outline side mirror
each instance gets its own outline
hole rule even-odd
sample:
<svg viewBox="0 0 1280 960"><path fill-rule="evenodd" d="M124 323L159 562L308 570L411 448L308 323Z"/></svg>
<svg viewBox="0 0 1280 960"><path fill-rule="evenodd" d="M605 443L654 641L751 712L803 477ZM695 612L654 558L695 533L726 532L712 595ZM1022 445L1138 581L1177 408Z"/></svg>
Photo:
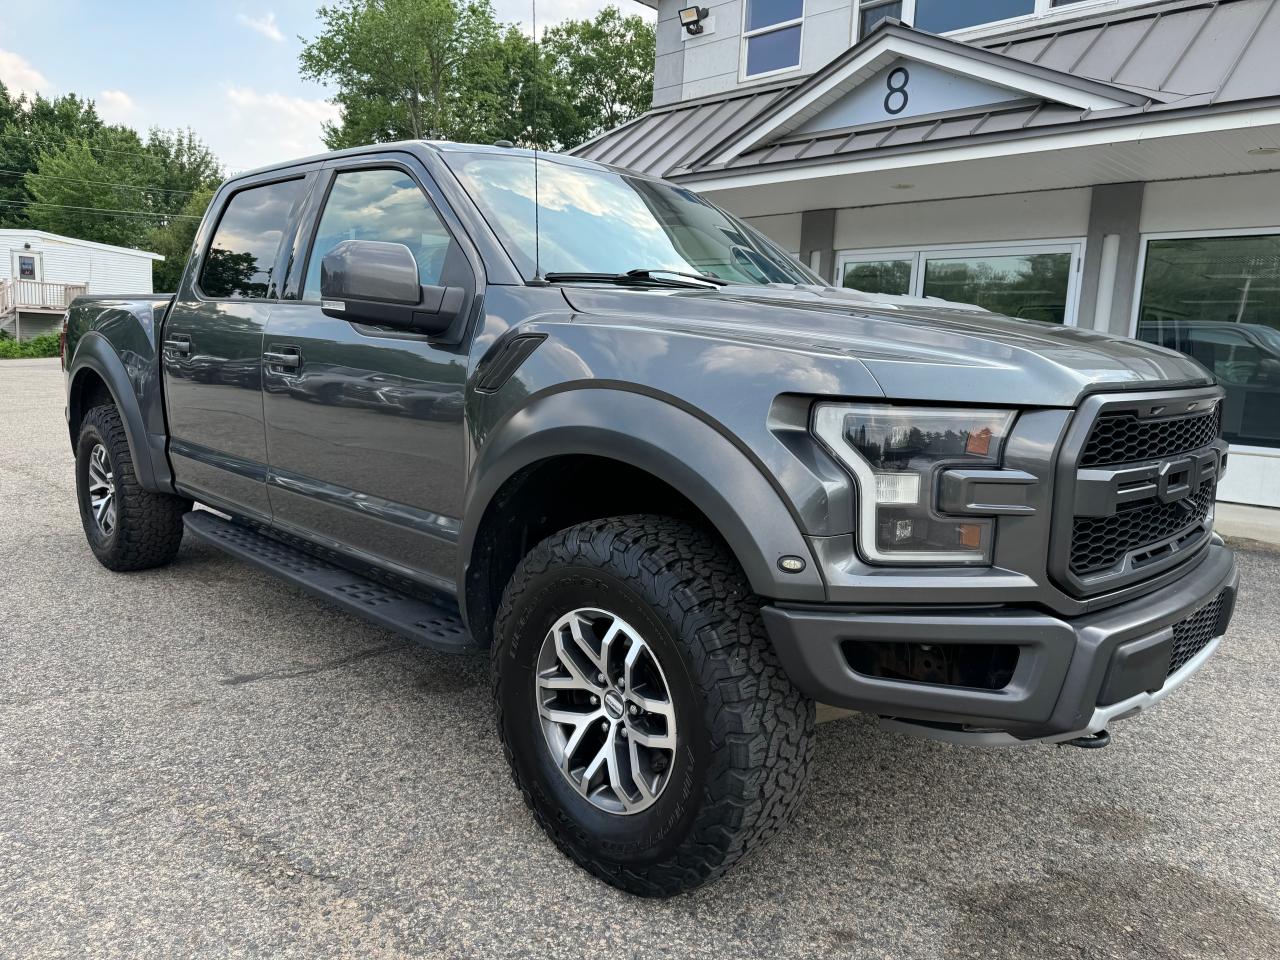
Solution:
<svg viewBox="0 0 1280 960"><path fill-rule="evenodd" d="M350 321L389 326L429 335L445 333L453 323L467 296L462 288L420 284L416 258L405 244L378 241L350 240L341 242L324 255L321 265L321 307L325 315Z"/></svg>

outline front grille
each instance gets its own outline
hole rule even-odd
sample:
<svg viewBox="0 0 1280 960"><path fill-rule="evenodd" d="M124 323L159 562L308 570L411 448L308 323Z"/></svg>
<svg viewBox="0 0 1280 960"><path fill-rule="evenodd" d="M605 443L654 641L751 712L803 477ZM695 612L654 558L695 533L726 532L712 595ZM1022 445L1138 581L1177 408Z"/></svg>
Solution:
<svg viewBox="0 0 1280 960"><path fill-rule="evenodd" d="M1077 597L1096 596L1160 575L1193 556L1209 542L1217 476L1225 446L1221 439L1221 391L1213 388L1092 397L1085 402L1063 448L1048 572L1057 582ZM1187 495L1171 500L1181 490Z"/></svg>
<svg viewBox="0 0 1280 960"><path fill-rule="evenodd" d="M1173 625L1173 648L1167 676L1171 676L1182 668L1202 650L1216 636L1222 608L1226 594L1222 593L1213 600L1192 614Z"/></svg>
<svg viewBox="0 0 1280 960"><path fill-rule="evenodd" d="M1155 500L1140 501L1108 517L1076 517L1073 522L1069 567L1076 576L1086 576L1112 567L1131 551L1160 542L1185 529L1193 536L1199 532L1199 525L1205 521L1214 501L1215 487L1206 483L1191 497L1168 504Z"/></svg>
<svg viewBox="0 0 1280 960"><path fill-rule="evenodd" d="M1079 461L1079 467L1109 466L1157 459L1198 449L1213 442L1219 433L1220 407L1216 403L1213 409L1197 415L1143 420L1128 412L1102 416L1094 425Z"/></svg>

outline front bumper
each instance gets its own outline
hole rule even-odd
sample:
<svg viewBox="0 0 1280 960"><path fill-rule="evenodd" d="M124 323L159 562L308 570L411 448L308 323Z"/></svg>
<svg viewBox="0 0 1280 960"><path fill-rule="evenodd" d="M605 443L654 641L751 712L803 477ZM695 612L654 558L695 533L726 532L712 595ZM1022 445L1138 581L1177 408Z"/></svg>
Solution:
<svg viewBox="0 0 1280 960"><path fill-rule="evenodd" d="M1154 592L1098 612L1068 619L1035 610L1004 607L920 607L776 605L764 609L766 626L791 680L807 695L825 704L875 713L888 725L941 739L992 745L1038 740L1063 741L1099 731L1112 722L1152 706L1192 675L1216 650L1232 615L1239 580L1233 553L1215 538L1189 572ZM847 645L866 641L934 645L957 644L1013 645L1018 648L1017 664L1007 685L995 690L874 677L853 670L846 655ZM1174 660L1175 628L1203 621L1207 612L1212 621L1204 628L1210 639L1180 666Z"/></svg>

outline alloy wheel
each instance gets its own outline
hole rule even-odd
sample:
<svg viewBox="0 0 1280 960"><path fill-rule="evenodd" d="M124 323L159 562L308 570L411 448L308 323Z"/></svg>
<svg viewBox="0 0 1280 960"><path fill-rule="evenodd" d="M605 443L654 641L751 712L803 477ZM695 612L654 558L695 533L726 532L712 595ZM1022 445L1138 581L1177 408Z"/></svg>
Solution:
<svg viewBox="0 0 1280 960"><path fill-rule="evenodd" d="M89 458L88 467L88 492L90 509L99 530L104 536L108 536L115 530L117 519L116 487L109 457L104 446L99 443L94 445Z"/></svg>
<svg viewBox="0 0 1280 960"><path fill-rule="evenodd" d="M547 633L537 660L535 693L545 740L557 768L574 789L597 808L616 814L635 814L657 801L670 778L677 741L675 709L663 671L652 649L632 626L612 612L582 607L560 617Z"/></svg>

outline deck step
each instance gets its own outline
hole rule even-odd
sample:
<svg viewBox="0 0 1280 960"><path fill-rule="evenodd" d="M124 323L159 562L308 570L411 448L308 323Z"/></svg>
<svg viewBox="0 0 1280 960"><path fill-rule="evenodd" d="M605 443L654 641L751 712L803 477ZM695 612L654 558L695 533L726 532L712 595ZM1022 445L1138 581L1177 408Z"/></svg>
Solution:
<svg viewBox="0 0 1280 960"><path fill-rule="evenodd" d="M434 649L455 652L473 652L477 650L457 613L449 609L401 592L274 539L246 525L228 520L207 511L197 510L187 514L183 522L189 534L206 543L333 603L356 615L400 633Z"/></svg>

